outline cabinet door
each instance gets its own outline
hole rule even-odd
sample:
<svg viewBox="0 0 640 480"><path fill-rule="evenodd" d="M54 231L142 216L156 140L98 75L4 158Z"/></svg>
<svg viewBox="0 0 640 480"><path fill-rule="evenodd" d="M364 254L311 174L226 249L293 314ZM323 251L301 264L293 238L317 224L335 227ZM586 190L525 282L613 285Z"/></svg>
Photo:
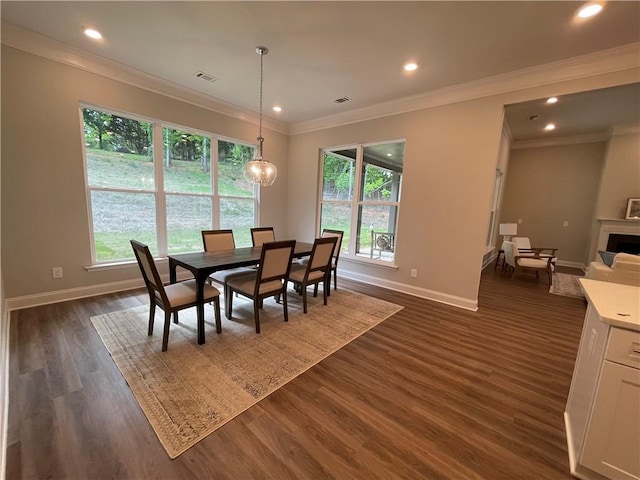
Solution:
<svg viewBox="0 0 640 480"><path fill-rule="evenodd" d="M586 436L581 462L585 466L612 479L640 479L640 370L611 362L604 361L590 423Z"/></svg>

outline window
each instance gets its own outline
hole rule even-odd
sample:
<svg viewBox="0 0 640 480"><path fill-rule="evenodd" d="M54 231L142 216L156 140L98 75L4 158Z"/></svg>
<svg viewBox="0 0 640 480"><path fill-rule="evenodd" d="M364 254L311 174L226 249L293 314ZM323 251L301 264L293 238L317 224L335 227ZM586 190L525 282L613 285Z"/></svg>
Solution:
<svg viewBox="0 0 640 480"><path fill-rule="evenodd" d="M376 261L393 263L395 256L396 234L400 200L405 141L364 145L333 149L325 149L322 153L322 166L320 212L320 228L343 230L344 234L341 253L354 258L365 258Z"/></svg>
<svg viewBox="0 0 640 480"><path fill-rule="evenodd" d="M497 218L499 202L501 194L503 172L499 169L496 169L491 207L487 237L487 251L492 250L495 240L495 234L496 230L495 226Z"/></svg>
<svg viewBox="0 0 640 480"><path fill-rule="evenodd" d="M244 179L243 172L244 163L253 157L253 146L246 145L218 138L213 135L163 125L160 123L83 107L85 155L93 256L94 263L134 259L129 240L136 239L147 244L155 255L202 250L201 230L215 228L233 228L238 246L251 246L249 229L256 224L256 197L253 185Z"/></svg>

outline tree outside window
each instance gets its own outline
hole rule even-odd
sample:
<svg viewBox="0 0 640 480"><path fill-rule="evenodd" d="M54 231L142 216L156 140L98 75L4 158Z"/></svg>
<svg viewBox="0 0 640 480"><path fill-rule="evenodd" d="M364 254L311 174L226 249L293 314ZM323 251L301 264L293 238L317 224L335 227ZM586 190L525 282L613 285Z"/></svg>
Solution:
<svg viewBox="0 0 640 480"><path fill-rule="evenodd" d="M205 133L164 126L158 122L141 120L84 106L82 111L88 194L90 205L93 262L101 263L134 258L129 239L136 239L147 244L155 255L202 250L201 230L215 228L233 228L238 231L237 246L250 245L249 229L256 224L256 197L254 187L243 178L244 163L253 157L253 147ZM161 151L153 152L154 135L162 136Z"/></svg>

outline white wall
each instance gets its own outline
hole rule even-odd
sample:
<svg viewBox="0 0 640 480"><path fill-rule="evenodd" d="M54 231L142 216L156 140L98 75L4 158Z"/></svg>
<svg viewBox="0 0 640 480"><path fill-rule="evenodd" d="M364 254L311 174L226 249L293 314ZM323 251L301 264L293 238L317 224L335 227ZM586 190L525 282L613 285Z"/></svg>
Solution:
<svg viewBox="0 0 640 480"><path fill-rule="evenodd" d="M616 128L607 145L599 193L597 199L596 218L623 219L625 216L628 198L640 198L640 126Z"/></svg>
<svg viewBox="0 0 640 480"><path fill-rule="evenodd" d="M605 142L592 143L548 146L512 150L501 216L501 223L516 223L520 218L523 222L518 225L518 236L528 236L534 246L558 248L558 262L578 267L586 266L588 258L593 215L604 157ZM568 227L563 226L566 220Z"/></svg>

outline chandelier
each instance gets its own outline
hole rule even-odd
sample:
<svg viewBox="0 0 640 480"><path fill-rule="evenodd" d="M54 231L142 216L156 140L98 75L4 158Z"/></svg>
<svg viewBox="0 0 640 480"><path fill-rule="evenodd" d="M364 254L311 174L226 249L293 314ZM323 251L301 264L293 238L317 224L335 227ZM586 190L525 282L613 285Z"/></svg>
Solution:
<svg viewBox="0 0 640 480"><path fill-rule="evenodd" d="M260 56L260 104L259 125L258 148L254 152L254 158L245 164L244 169L244 175L250 182L264 186L271 186L274 182L277 176L277 169L275 165L268 161L263 159L263 140L262 133L263 89L263 56L268 54L268 48L263 46L257 46L256 51Z"/></svg>

